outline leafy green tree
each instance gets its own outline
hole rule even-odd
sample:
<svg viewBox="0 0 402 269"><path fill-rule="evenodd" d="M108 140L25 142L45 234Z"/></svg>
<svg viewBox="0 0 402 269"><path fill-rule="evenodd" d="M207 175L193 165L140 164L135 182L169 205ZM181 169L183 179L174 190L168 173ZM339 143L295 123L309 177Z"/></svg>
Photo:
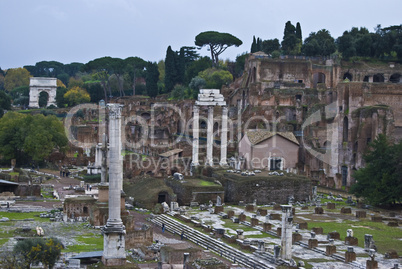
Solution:
<svg viewBox="0 0 402 269"><path fill-rule="evenodd" d="M54 115L46 116L39 114L34 116L12 112L7 112L0 120L0 153L5 160L16 159L20 164L25 163L31 160L36 161L43 161L53 150L57 150L61 152L65 152L68 146L68 140L65 134L63 124Z"/></svg>
<svg viewBox="0 0 402 269"><path fill-rule="evenodd" d="M215 68L209 68L199 73L199 77L203 78L206 82L206 88L213 89L220 89L223 85L227 85L233 81L233 77L231 73L229 71L217 69Z"/></svg>
<svg viewBox="0 0 402 269"><path fill-rule="evenodd" d="M197 47L190 46L185 46L181 48L184 52L184 56L186 68L191 62L198 60L200 57L199 53L197 53L196 48Z"/></svg>
<svg viewBox="0 0 402 269"><path fill-rule="evenodd" d="M55 238L50 238L46 239L42 238L34 238L20 241L14 246L13 252L20 255L21 259L16 266L20 265L22 269L23 268L30 268L30 264L38 264L40 261L44 266L44 267L49 269L53 268L56 262L60 257L63 246L59 240Z"/></svg>
<svg viewBox="0 0 402 269"><path fill-rule="evenodd" d="M391 205L402 201L402 141L397 144L393 144L388 140L386 135L380 134L369 146L369 151L364 154L363 158L366 163L365 168L358 169L353 175L356 181L356 182L351 188L350 192L354 194L358 197L362 197L370 203L374 205Z"/></svg>
<svg viewBox="0 0 402 269"><path fill-rule="evenodd" d="M39 98L38 102L39 106L40 107L47 107L49 96L47 92L42 91L41 93L40 91Z"/></svg>
<svg viewBox="0 0 402 269"><path fill-rule="evenodd" d="M193 99L197 99L199 91L199 90L205 88L206 84L206 80L200 77L196 76L191 81L189 85L189 87L192 91L192 97Z"/></svg>
<svg viewBox="0 0 402 269"><path fill-rule="evenodd" d="M214 31L206 31L208 32L203 32L199 34L195 37L195 45L201 47L205 46L209 46L209 49L211 53L211 57L213 66L218 66L219 59L219 55L225 51L229 47L234 46L238 47L238 46L242 45L242 41L236 37L228 33L221 33Z"/></svg>
<svg viewBox="0 0 402 269"><path fill-rule="evenodd" d="M7 92L8 91L9 92L15 88L22 86L29 86L30 76L31 76L29 72L24 68L15 68L13 69L8 69L5 78L5 82L4 86Z"/></svg>
<svg viewBox="0 0 402 269"><path fill-rule="evenodd" d="M124 60L126 64L126 74L128 75L131 82L131 86L133 94L134 95L136 95L136 92L137 80L145 77L145 69L148 63L141 58L137 57L129 57Z"/></svg>
<svg viewBox="0 0 402 269"><path fill-rule="evenodd" d="M347 31L345 31L341 37L338 37L337 42L339 52L343 54L342 55L345 59L349 59L351 57L355 56L356 54L355 40L353 36Z"/></svg>
<svg viewBox="0 0 402 269"><path fill-rule="evenodd" d="M279 40L275 38L275 39L264 40L262 43L262 51L267 54L272 54L272 52L277 50L278 52L280 49L280 45Z"/></svg>
<svg viewBox="0 0 402 269"><path fill-rule="evenodd" d="M255 36L253 36L253 41L251 47L250 52L253 53L257 52L257 44Z"/></svg>
<svg viewBox="0 0 402 269"><path fill-rule="evenodd" d="M148 62L146 76L146 88L147 94L151 97L156 97L158 94L158 85L159 75L158 66L156 62L155 63L151 62Z"/></svg>
<svg viewBox="0 0 402 269"><path fill-rule="evenodd" d="M55 101L56 99L56 103L59 108L66 107L64 106L68 104L64 98L65 93L66 95L67 89L63 87L57 87Z"/></svg>
<svg viewBox="0 0 402 269"><path fill-rule="evenodd" d="M191 80L191 79L198 75L198 73L202 71L211 67L212 62L210 58L205 56L197 60L190 63L186 70L186 83L188 80L188 84Z"/></svg>
<svg viewBox="0 0 402 269"><path fill-rule="evenodd" d="M164 80L166 92L171 92L173 89L176 83L177 79L177 72L176 57L175 53L171 48L171 46L168 46L166 54L165 63L165 80Z"/></svg>
<svg viewBox="0 0 402 269"><path fill-rule="evenodd" d="M0 91L0 119L4 114L4 110L10 110L11 108L11 99L4 91Z"/></svg>
<svg viewBox="0 0 402 269"><path fill-rule="evenodd" d="M310 33L309 37L306 38L302 47L302 50L305 55L310 56L326 56L330 55L336 51L336 47L334 38L330 35L329 31L325 29L322 29L316 33L314 32Z"/></svg>
<svg viewBox="0 0 402 269"><path fill-rule="evenodd" d="M295 55L300 54L301 50L302 41L298 36L296 33L296 29L294 25L289 21L285 23L284 35L283 40L281 44L282 46L282 50L283 50L285 54L291 54ZM300 34L299 34L301 37L301 30L300 28Z"/></svg>
<svg viewBox="0 0 402 269"><path fill-rule="evenodd" d="M86 103L90 102L90 96L86 90L80 87L76 86L66 92L63 97L69 106L72 106L84 103Z"/></svg>

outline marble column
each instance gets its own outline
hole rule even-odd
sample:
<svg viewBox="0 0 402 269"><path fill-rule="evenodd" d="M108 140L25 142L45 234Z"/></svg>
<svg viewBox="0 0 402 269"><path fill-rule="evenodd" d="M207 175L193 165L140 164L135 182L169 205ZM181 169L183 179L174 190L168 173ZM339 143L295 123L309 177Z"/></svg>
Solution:
<svg viewBox="0 0 402 269"><path fill-rule="evenodd" d="M192 165L194 166L198 166L199 164L199 108L198 106L194 106L193 109L193 134L192 161Z"/></svg>
<svg viewBox="0 0 402 269"><path fill-rule="evenodd" d="M109 194L109 201L108 208L109 216L106 224L103 228L104 238L104 249L102 258L102 262L107 266L117 266L124 265L126 261L125 244L125 229L121 217L121 196L123 176L123 172L122 168L123 160L121 152L121 117L122 105L118 104L108 104L109 114Z"/></svg>
<svg viewBox="0 0 402 269"><path fill-rule="evenodd" d="M221 139L221 152L220 165L223 166L227 166L227 150L228 142L227 144L228 122L228 110L227 106L223 106L222 109L222 120Z"/></svg>
<svg viewBox="0 0 402 269"><path fill-rule="evenodd" d="M213 120L214 106L208 106L208 113L207 132L207 154L206 165L213 166Z"/></svg>
<svg viewBox="0 0 402 269"><path fill-rule="evenodd" d="M282 211L282 219L281 240L281 258L286 260L290 260L292 257L292 227L293 221L292 210L292 206L290 205L281 205Z"/></svg>
<svg viewBox="0 0 402 269"><path fill-rule="evenodd" d="M101 162L101 183L102 185L106 185L107 181L107 170L108 172L107 165L108 148L107 145L107 137L105 133L102 136L102 140L101 157L102 157Z"/></svg>

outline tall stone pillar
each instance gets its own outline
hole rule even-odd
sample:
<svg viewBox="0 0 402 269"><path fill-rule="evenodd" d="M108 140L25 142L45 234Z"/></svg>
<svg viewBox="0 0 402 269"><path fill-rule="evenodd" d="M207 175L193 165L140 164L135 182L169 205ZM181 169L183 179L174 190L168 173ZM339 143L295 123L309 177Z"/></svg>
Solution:
<svg viewBox="0 0 402 269"><path fill-rule="evenodd" d="M125 229L121 217L121 196L123 176L122 166L123 160L121 152L121 115L122 105L118 104L108 104L109 112L109 192L109 202L108 207L109 217L106 224L103 228L104 238L104 248L102 260L105 266L118 266L126 264L125 243Z"/></svg>
<svg viewBox="0 0 402 269"><path fill-rule="evenodd" d="M227 106L223 106L222 109L222 120L221 139L221 152L220 165L222 166L226 166L227 164L227 149L228 145L227 141L228 125L228 110Z"/></svg>
<svg viewBox="0 0 402 269"><path fill-rule="evenodd" d="M292 210L292 206L290 205L281 205L282 211L282 219L281 240L281 258L283 259L290 260L292 257L292 225L293 221Z"/></svg>
<svg viewBox="0 0 402 269"><path fill-rule="evenodd" d="M208 113L207 132L207 154L206 165L213 166L213 118L214 106L208 106Z"/></svg>
<svg viewBox="0 0 402 269"><path fill-rule="evenodd" d="M102 136L102 140L101 157L102 157L101 162L101 184L104 185L106 184L107 180L107 164L108 148L107 137L105 133Z"/></svg>
<svg viewBox="0 0 402 269"><path fill-rule="evenodd" d="M192 165L194 166L198 166L199 164L199 108L198 106L194 106L193 109L193 138L192 157Z"/></svg>

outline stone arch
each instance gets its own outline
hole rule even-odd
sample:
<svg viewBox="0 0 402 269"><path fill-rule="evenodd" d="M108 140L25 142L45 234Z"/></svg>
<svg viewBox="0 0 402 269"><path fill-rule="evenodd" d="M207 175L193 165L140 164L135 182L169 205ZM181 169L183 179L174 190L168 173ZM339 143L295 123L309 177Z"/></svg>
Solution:
<svg viewBox="0 0 402 269"><path fill-rule="evenodd" d="M45 109L48 105L49 99L49 95L47 91L44 90L39 93L38 103L39 107L45 107Z"/></svg>
<svg viewBox="0 0 402 269"><path fill-rule="evenodd" d="M369 82L369 80L370 76L366 75L363 80L363 82Z"/></svg>
<svg viewBox="0 0 402 269"><path fill-rule="evenodd" d="M327 140L327 142L326 140L323 144L323 148L327 150L331 149L331 142Z"/></svg>
<svg viewBox="0 0 402 269"><path fill-rule="evenodd" d="M314 88L317 88L318 84L323 83L325 84L325 80L326 80L325 74L321 72L318 72L313 74L313 84Z"/></svg>
<svg viewBox="0 0 402 269"><path fill-rule="evenodd" d="M401 74L397 73L395 73L391 75L389 81L392 83L400 83L400 80Z"/></svg>
<svg viewBox="0 0 402 269"><path fill-rule="evenodd" d="M384 76L383 74L378 73L374 75L373 78L373 82L383 82L385 81Z"/></svg>
<svg viewBox="0 0 402 269"><path fill-rule="evenodd" d="M48 98L46 106L52 106L50 105L56 106L56 102L55 97L56 99L57 83L57 79L55 78L33 77L31 77L30 79L29 106L30 107L35 108L39 108L39 97L41 92L45 92L48 94Z"/></svg>
<svg viewBox="0 0 402 269"><path fill-rule="evenodd" d="M343 80L348 79L350 81L352 81L353 77L352 74L348 73L350 72L345 72L347 73L344 73L343 78Z"/></svg>

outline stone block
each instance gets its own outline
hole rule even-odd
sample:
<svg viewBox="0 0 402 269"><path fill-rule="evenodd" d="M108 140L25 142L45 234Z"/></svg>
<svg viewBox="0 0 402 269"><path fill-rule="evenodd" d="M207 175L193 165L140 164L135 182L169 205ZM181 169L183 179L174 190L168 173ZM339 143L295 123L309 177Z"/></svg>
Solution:
<svg viewBox="0 0 402 269"><path fill-rule="evenodd" d="M298 242L302 240L302 235L298 233L293 233L292 236L292 244L295 244L293 243Z"/></svg>
<svg viewBox="0 0 402 269"><path fill-rule="evenodd" d="M309 239L308 242L308 247L310 248L314 248L318 246L318 240L316 239Z"/></svg>
<svg viewBox="0 0 402 269"><path fill-rule="evenodd" d="M270 214L271 218L271 220L281 220L281 214L277 214L273 213L275 214Z"/></svg>
<svg viewBox="0 0 402 269"><path fill-rule="evenodd" d="M249 212L254 212L255 209L253 204L247 204L245 208L246 211Z"/></svg>
<svg viewBox="0 0 402 269"><path fill-rule="evenodd" d="M390 212L389 215L389 217L395 217L396 215L396 213L394 212Z"/></svg>
<svg viewBox="0 0 402 269"><path fill-rule="evenodd" d="M396 221L389 221L387 225L391 227L398 227L398 222Z"/></svg>
<svg viewBox="0 0 402 269"><path fill-rule="evenodd" d="M299 222L298 225L299 229L308 229L308 223L306 222Z"/></svg>
<svg viewBox="0 0 402 269"><path fill-rule="evenodd" d="M351 208L348 207L344 208L346 207L342 207L340 211L340 213L345 214L351 214L352 213Z"/></svg>
<svg viewBox="0 0 402 269"><path fill-rule="evenodd" d="M282 228L280 227L278 227L277 230L277 236L280 237L281 237Z"/></svg>
<svg viewBox="0 0 402 269"><path fill-rule="evenodd" d="M332 255L336 253L336 246L334 245L327 245L326 248L326 255Z"/></svg>
<svg viewBox="0 0 402 269"><path fill-rule="evenodd" d="M313 227L312 230L315 234L323 234L323 228L321 227Z"/></svg>
<svg viewBox="0 0 402 269"><path fill-rule="evenodd" d="M336 240L340 240L340 236L339 232L333 231L335 232L329 232L328 234L330 238Z"/></svg>
<svg viewBox="0 0 402 269"><path fill-rule="evenodd" d="M246 221L246 215L244 214L240 214L239 217L239 221Z"/></svg>
<svg viewBox="0 0 402 269"><path fill-rule="evenodd" d="M345 244L351 246L357 246L358 244L358 238L354 237L352 237L348 236L350 237L345 237Z"/></svg>
<svg viewBox="0 0 402 269"><path fill-rule="evenodd" d="M263 231L266 232L270 230L271 230L272 226L271 223L263 223Z"/></svg>
<svg viewBox="0 0 402 269"><path fill-rule="evenodd" d="M315 214L323 214L324 212L323 208L321 207L316 207L314 211Z"/></svg>
<svg viewBox="0 0 402 269"><path fill-rule="evenodd" d="M251 226L257 226L259 224L259 220L256 218L251 218Z"/></svg>
<svg viewBox="0 0 402 269"><path fill-rule="evenodd" d="M234 215L234 211L233 210L229 210L227 213L229 219L233 217Z"/></svg>
<svg viewBox="0 0 402 269"><path fill-rule="evenodd" d="M275 204L273 207L273 210L282 210L281 206L279 204Z"/></svg>
<svg viewBox="0 0 402 269"><path fill-rule="evenodd" d="M335 209L336 208L336 204L334 203L327 203L327 209Z"/></svg>
<svg viewBox="0 0 402 269"><path fill-rule="evenodd" d="M266 216L268 214L267 209L260 209L256 210L260 213L260 216Z"/></svg>
<svg viewBox="0 0 402 269"><path fill-rule="evenodd" d="M224 211L224 207L222 206L215 206L214 210L214 214L216 214L220 213Z"/></svg>
<svg viewBox="0 0 402 269"><path fill-rule="evenodd" d="M295 216L295 207L292 207L292 215Z"/></svg>
<svg viewBox="0 0 402 269"><path fill-rule="evenodd" d="M398 253L394 250L389 250L391 251L387 251L385 254L385 258L388 259L398 259L399 257Z"/></svg>
<svg viewBox="0 0 402 269"><path fill-rule="evenodd" d="M345 252L345 262L348 263L354 261L356 261L356 253L354 252Z"/></svg>
<svg viewBox="0 0 402 269"><path fill-rule="evenodd" d="M359 218L366 218L366 211L356 211L356 217Z"/></svg>
<svg viewBox="0 0 402 269"><path fill-rule="evenodd" d="M366 260L366 269L378 269L378 262L374 260Z"/></svg>
<svg viewBox="0 0 402 269"><path fill-rule="evenodd" d="M382 216L380 216L372 215L371 217L371 221L376 222L382 222Z"/></svg>
<svg viewBox="0 0 402 269"><path fill-rule="evenodd" d="M310 208L308 206L305 206L301 207L301 210L308 210Z"/></svg>

